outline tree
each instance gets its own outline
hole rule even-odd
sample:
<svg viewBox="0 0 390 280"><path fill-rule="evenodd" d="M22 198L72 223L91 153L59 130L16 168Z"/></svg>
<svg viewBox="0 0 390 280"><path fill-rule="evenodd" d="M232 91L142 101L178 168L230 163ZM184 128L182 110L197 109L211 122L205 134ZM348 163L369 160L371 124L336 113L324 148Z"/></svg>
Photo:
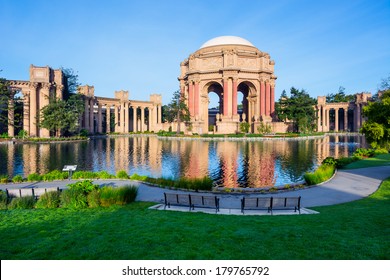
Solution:
<svg viewBox="0 0 390 280"><path fill-rule="evenodd" d="M184 96L180 94L180 91L175 91L174 93L171 101L166 108L165 113L165 117L168 122L177 122L177 132L179 135L180 131L180 122L184 122L188 125L190 125L190 113Z"/></svg>
<svg viewBox="0 0 390 280"><path fill-rule="evenodd" d="M78 76L73 69L69 68L66 68L62 67L61 69L63 73L64 77L64 98L68 98L71 94L73 94L77 93L79 85L81 84L78 82Z"/></svg>
<svg viewBox="0 0 390 280"><path fill-rule="evenodd" d="M291 121L293 124L293 128L295 132L304 132L302 133L312 132L316 126L316 116L314 107L316 104L316 99L310 97L308 93L304 90L299 90L293 87L292 87L290 91L290 96L289 98L284 90L275 108L279 120L286 121Z"/></svg>
<svg viewBox="0 0 390 280"><path fill-rule="evenodd" d="M373 102L369 102L368 105L363 108L363 114L368 120L362 125L361 132L365 134L367 140L373 148L383 148L390 149L390 89L388 84L388 88L383 87L383 90L379 96L378 99Z"/></svg>
<svg viewBox="0 0 390 280"><path fill-rule="evenodd" d="M11 97L11 93L8 89L8 87L5 79L1 78L0 79L0 131L6 131L8 123L8 107L9 101Z"/></svg>
<svg viewBox="0 0 390 280"><path fill-rule="evenodd" d="M340 85L339 90L337 93L333 93L327 94L326 98L326 102L329 103L348 102L354 101L355 99L355 95L346 95L345 92L345 88L341 86Z"/></svg>
<svg viewBox="0 0 390 280"><path fill-rule="evenodd" d="M80 117L84 111L84 103L81 95L77 94L76 96L75 94L70 96L68 100L54 99L50 101L48 105L44 106L41 111L40 120L40 126L49 130L55 134L58 137L62 135L62 133L73 133L77 131L79 127L79 123L78 121Z"/></svg>

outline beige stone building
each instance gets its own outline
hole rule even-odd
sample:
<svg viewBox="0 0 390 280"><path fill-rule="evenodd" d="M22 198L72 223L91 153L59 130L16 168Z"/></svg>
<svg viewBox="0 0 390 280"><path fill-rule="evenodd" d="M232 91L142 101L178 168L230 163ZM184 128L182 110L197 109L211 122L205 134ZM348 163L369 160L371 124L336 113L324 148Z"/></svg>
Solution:
<svg viewBox="0 0 390 280"><path fill-rule="evenodd" d="M251 131L255 131L260 121L271 122L274 116L275 87L274 62L268 53L260 51L251 43L243 38L232 36L221 36L208 41L181 63L181 69L179 78L181 94L185 96L191 116L192 131L199 134L206 133L212 128L217 133L234 133L240 130L238 125L242 122L248 122L251 126ZM215 93L219 98L219 110L214 119L209 118L209 93ZM241 102L238 98L238 93L242 94L243 98L242 103L243 107L241 113L237 108Z"/></svg>
<svg viewBox="0 0 390 280"><path fill-rule="evenodd" d="M99 97L94 95L94 87L86 85L79 87L79 91L83 96L85 104L85 111L83 116L80 120L80 129L85 129L92 133L105 133L116 132L120 133L154 131L159 131L162 127L162 97L158 94L150 94L150 101L145 101L129 100L129 91L116 91L114 98ZM23 104L23 128L29 136L36 137L50 137L48 129L40 128L38 122L41 109L48 104L50 98L54 98L62 99L63 95L65 79L61 69L54 70L48 66L41 67L30 65L30 81L8 80L9 88L13 94L21 93ZM8 135L12 137L15 133L14 122L14 109L13 98L11 98L8 108ZM113 114L114 118L114 125L111 125L110 119Z"/></svg>

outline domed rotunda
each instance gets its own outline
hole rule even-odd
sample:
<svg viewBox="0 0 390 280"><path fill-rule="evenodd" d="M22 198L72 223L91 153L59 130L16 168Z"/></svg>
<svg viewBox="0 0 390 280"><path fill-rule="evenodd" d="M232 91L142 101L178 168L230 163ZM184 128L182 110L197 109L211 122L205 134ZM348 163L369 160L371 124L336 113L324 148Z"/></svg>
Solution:
<svg viewBox="0 0 390 280"><path fill-rule="evenodd" d="M240 122L250 123L250 132L255 132L260 122L271 123L274 116L274 92L276 76L274 74L274 63L269 54L260 50L247 40L236 36L220 36L206 42L196 51L181 63L181 72L179 77L181 94L185 96L191 116L192 132L201 134L210 131L217 133L235 133L240 131ZM210 93L216 94L219 99L219 105L216 112L209 109ZM238 96L242 96L242 100L238 100Z"/></svg>

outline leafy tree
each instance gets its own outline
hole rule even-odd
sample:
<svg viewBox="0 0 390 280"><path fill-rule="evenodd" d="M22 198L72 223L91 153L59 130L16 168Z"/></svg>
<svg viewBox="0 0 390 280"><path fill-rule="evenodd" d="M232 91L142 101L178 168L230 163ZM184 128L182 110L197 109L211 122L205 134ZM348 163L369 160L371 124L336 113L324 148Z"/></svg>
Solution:
<svg viewBox="0 0 390 280"><path fill-rule="evenodd" d="M8 104L11 97L11 93L8 89L8 87L6 83L6 79L0 78L0 131L6 131L8 123Z"/></svg>
<svg viewBox="0 0 390 280"><path fill-rule="evenodd" d="M284 90L275 108L279 120L286 121L291 121L293 124L293 128L295 132L304 132L302 133L312 132L316 126L316 116L315 112L314 105L316 105L316 99L310 97L308 93L304 90L299 90L293 87L292 87L290 91L290 96L289 98Z"/></svg>
<svg viewBox="0 0 390 280"><path fill-rule="evenodd" d="M74 133L79 128L79 124L78 120L84 111L84 103L81 95L71 95L68 100L52 99L49 104L42 108L40 118L40 126L54 132L57 137L61 136L62 133Z"/></svg>
<svg viewBox="0 0 390 280"><path fill-rule="evenodd" d="M66 68L62 67L61 69L63 73L64 77L64 97L67 98L72 94L78 93L77 92L80 85L80 84L78 81L78 76L73 69L69 68Z"/></svg>
<svg viewBox="0 0 390 280"><path fill-rule="evenodd" d="M373 148L383 148L390 149L390 88L384 89L377 100L374 102L369 102L369 104L363 108L363 114L368 120L362 125L361 132L365 134L367 140Z"/></svg>
<svg viewBox="0 0 390 280"><path fill-rule="evenodd" d="M326 102L329 103L348 102L354 101L355 100L355 96L353 95L346 95L345 92L345 88L341 86L340 85L339 90L337 93L333 93L327 94L326 98Z"/></svg>
<svg viewBox="0 0 390 280"><path fill-rule="evenodd" d="M168 122L177 122L177 132L179 135L180 131L180 122L184 122L188 125L190 125L190 113L184 96L180 94L180 91L175 91L174 93L171 101L166 108L165 113L165 117Z"/></svg>

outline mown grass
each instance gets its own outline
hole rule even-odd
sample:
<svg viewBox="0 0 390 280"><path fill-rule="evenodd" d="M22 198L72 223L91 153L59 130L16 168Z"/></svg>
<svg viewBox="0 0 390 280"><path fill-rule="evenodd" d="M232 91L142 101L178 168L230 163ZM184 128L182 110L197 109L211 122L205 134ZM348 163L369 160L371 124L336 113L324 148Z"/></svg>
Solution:
<svg viewBox="0 0 390 280"><path fill-rule="evenodd" d="M321 213L317 215L272 216L230 216L151 210L147 209L152 203L138 202L123 206L114 206L103 208L73 210L69 209L45 209L0 211L0 259L7 259L229 259L390 259L390 212L390 178L388 178L374 194L367 198L353 202L338 205L313 208Z"/></svg>
<svg viewBox="0 0 390 280"><path fill-rule="evenodd" d="M383 166L390 165L390 153L386 154L380 154L373 157L367 158L362 159L351 163L343 167L343 169L354 169L359 168L370 167Z"/></svg>

